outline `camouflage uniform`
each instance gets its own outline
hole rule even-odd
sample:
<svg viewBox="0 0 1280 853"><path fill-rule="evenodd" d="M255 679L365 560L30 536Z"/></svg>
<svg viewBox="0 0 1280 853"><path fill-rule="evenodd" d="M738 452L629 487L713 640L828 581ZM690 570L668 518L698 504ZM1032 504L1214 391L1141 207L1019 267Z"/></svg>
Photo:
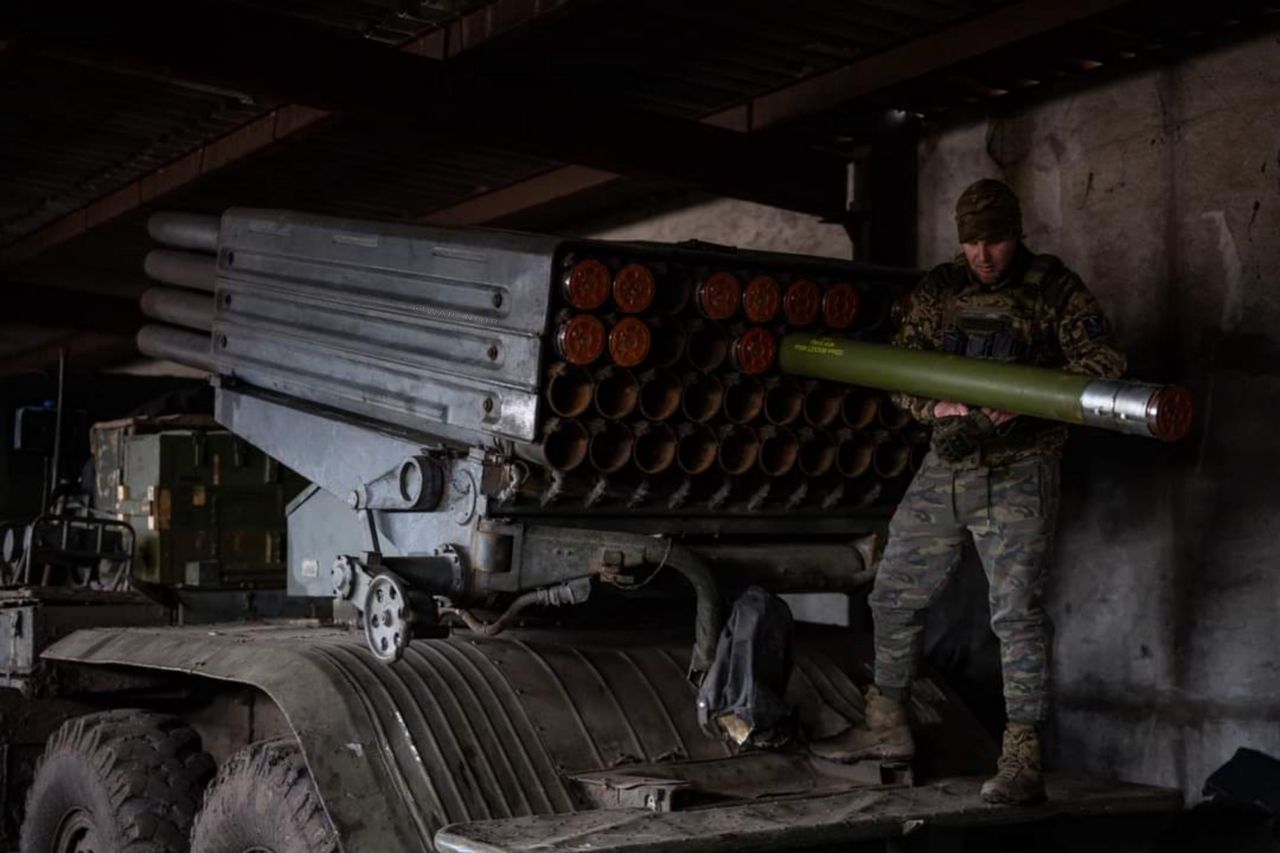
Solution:
<svg viewBox="0 0 1280 853"><path fill-rule="evenodd" d="M992 627L1000 640L1006 709L1009 720L1035 722L1047 716L1049 624L1040 602L1057 511L1059 459L1066 436L1066 426L1021 416L1004 425L968 458L951 464L931 451L890 521L888 543L870 599L876 626L876 682L887 695L904 696L915 671L922 631L921 612L940 595L955 568L966 532L971 534L989 580ZM999 283L985 285L972 276L963 256L930 272L907 299L896 344L1058 368L1113 379L1125 370L1125 358L1112 344L1109 327L1096 301L1077 276L1052 256L1034 256L1021 245L1008 275ZM962 242L973 239L973 227L985 228L986 240L1002 226L1014 227L1007 218L984 222L963 216L970 188L957 210ZM936 401L897 394L894 401L925 423L933 422ZM1020 214L1013 199L1016 229L1005 235L1020 235ZM978 182L979 209L985 183ZM1000 184L997 192L1012 193Z"/></svg>

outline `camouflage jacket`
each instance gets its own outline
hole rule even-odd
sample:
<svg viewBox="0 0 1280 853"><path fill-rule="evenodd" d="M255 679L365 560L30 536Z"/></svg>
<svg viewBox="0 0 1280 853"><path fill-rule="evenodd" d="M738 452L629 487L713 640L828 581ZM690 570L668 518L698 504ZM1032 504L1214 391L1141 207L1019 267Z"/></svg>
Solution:
<svg viewBox="0 0 1280 853"><path fill-rule="evenodd" d="M963 256L932 269L904 300L901 321L894 340L895 345L1038 365L1106 378L1118 378L1126 369L1126 358L1114 345L1110 327L1096 300L1077 275L1051 255L1034 255L1021 246L1009 275L999 283L984 286L971 275ZM1060 455L1067 433L1066 425L1022 416L1000 427L981 453L981 465L1006 465L1036 454ZM895 393L893 400L925 424L932 423L935 400Z"/></svg>

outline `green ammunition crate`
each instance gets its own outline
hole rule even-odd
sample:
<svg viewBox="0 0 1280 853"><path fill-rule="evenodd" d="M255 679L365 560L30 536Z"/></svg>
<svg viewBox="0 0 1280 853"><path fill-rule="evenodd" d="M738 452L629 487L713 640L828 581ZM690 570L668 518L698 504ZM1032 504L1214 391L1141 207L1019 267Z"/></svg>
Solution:
<svg viewBox="0 0 1280 853"><path fill-rule="evenodd" d="M154 584L208 588L283 587L287 576L284 558L285 506L305 484L301 478L203 415L153 418L137 418L94 425L91 442L96 468L96 507L132 524L138 536L133 578Z"/></svg>

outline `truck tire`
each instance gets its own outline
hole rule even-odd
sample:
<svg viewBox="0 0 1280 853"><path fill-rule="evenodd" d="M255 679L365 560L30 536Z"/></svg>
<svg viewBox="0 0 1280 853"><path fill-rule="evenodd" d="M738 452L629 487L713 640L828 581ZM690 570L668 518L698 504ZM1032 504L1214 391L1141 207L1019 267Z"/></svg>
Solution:
<svg viewBox="0 0 1280 853"><path fill-rule="evenodd" d="M80 853L84 851L132 853L183 853L188 850L190 829L205 788L214 771L214 762L202 750L199 736L177 718L139 710L115 710L78 717L65 723L50 739L39 762L28 796L20 838L21 853Z"/></svg>
<svg viewBox="0 0 1280 853"><path fill-rule="evenodd" d="M337 853L340 849L337 835L329 819L299 747L292 738L282 738L254 744L234 754L223 765L206 795L203 806L196 818L192 835L192 853L243 853L265 851L272 853Z"/></svg>

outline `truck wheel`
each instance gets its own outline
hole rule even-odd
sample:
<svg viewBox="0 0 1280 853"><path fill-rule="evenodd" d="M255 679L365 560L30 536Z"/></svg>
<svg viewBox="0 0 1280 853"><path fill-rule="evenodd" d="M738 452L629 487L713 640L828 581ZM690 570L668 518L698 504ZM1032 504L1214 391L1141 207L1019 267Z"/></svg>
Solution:
<svg viewBox="0 0 1280 853"><path fill-rule="evenodd" d="M254 744L234 754L223 765L206 795L203 806L196 818L192 835L192 853L339 853L339 843L298 745L292 738L282 738Z"/></svg>
<svg viewBox="0 0 1280 853"><path fill-rule="evenodd" d="M51 737L38 764L27 799L20 839L21 853L182 853L187 850L189 833L205 787L214 772L214 762L202 750L198 734L176 718L139 710L115 710L78 717L67 722Z"/></svg>

